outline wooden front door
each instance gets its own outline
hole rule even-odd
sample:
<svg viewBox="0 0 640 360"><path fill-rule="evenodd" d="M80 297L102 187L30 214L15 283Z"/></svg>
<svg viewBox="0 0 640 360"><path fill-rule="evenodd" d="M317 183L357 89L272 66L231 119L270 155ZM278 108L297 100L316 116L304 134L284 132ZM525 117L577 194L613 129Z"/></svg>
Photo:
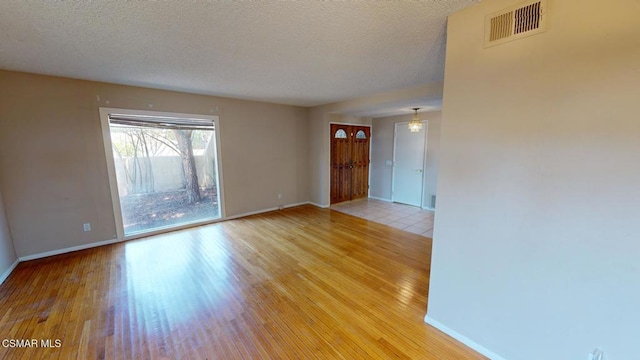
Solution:
<svg viewBox="0 0 640 360"><path fill-rule="evenodd" d="M332 204L364 197L368 197L369 154L370 128L365 126L360 126L337 124L331 124L331 196L330 203Z"/></svg>

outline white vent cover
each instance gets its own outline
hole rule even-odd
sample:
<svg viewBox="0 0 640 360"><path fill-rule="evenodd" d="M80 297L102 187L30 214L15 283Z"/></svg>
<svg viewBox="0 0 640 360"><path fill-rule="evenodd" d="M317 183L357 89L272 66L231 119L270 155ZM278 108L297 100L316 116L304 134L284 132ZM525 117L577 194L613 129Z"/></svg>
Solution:
<svg viewBox="0 0 640 360"><path fill-rule="evenodd" d="M537 1L528 1L502 10L488 15L485 19L485 31L484 46L489 47L518 39L540 33L546 30L546 16L547 0L539 0Z"/></svg>

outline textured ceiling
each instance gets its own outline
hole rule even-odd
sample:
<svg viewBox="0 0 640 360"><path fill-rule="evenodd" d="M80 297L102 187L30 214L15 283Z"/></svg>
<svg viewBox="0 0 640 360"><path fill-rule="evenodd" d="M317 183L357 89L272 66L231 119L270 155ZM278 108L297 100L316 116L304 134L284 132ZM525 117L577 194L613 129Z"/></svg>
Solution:
<svg viewBox="0 0 640 360"><path fill-rule="evenodd" d="M131 1L43 1L1 0L0 5L0 68L5 69L124 84L305 106L313 106L443 80L446 16L474 2L469 0L377 1L222 1L200 2L163 1L155 2Z"/></svg>

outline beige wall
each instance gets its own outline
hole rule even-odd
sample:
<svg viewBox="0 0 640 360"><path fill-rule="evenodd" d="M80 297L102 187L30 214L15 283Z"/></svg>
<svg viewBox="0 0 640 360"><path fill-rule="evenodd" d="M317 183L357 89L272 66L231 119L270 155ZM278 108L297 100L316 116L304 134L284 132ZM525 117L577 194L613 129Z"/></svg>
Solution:
<svg viewBox="0 0 640 360"><path fill-rule="evenodd" d="M308 134L307 109L296 107L109 84L4 71L0 71L0 167L2 191L17 253L21 257L115 238L115 229L98 108L105 107L216 115L220 116L221 158L226 215L231 216L284 205L308 201ZM92 232L83 232L81 225L86 222L92 223ZM277 197L278 193L284 194L280 201Z"/></svg>
<svg viewBox="0 0 640 360"><path fill-rule="evenodd" d="M386 161L393 161L395 123L411 121L413 115L399 115L372 119L371 179L370 184L370 196L385 200L391 200L393 169L391 165L387 165ZM438 157L440 137L441 111L433 111L435 112L420 113L420 119L428 121L427 125L426 164L424 175L423 194L422 206L428 208L431 203L431 196L436 194Z"/></svg>
<svg viewBox="0 0 640 360"><path fill-rule="evenodd" d="M547 32L491 48L483 48L484 16L518 2L509 0L486 0L449 17L438 190L438 213L435 225L427 321L436 322L507 359L587 359L587 353L600 346L610 360L638 359L636 343L640 321L640 242L637 237L640 214L640 121L638 103L640 92L640 3L636 0L598 1L565 0L549 2Z"/></svg>
<svg viewBox="0 0 640 360"><path fill-rule="evenodd" d="M1 191L0 192L0 284L8 274L8 272L17 259L17 256L14 247L13 242L7 221L6 214Z"/></svg>

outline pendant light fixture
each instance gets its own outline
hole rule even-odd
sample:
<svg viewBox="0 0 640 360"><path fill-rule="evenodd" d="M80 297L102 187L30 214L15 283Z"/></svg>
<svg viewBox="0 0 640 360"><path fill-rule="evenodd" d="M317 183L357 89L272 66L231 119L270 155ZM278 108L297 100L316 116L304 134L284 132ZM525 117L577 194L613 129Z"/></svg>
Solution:
<svg viewBox="0 0 640 360"><path fill-rule="evenodd" d="M419 118L417 113L420 108L412 108L415 112L412 120L409 122L408 127L411 133L412 132L418 132L422 129L423 125Z"/></svg>

